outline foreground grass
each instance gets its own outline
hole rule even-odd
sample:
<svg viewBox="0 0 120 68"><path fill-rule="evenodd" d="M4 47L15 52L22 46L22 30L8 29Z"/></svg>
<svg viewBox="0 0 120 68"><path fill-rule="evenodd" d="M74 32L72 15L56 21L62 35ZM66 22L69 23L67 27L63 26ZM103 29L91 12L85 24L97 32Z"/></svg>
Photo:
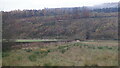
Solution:
<svg viewBox="0 0 120 68"><path fill-rule="evenodd" d="M87 42L88 43L79 42L77 43L72 43L60 45L51 45L53 46L48 45L44 46L44 47L32 50L30 49L25 49L13 50L9 52L3 53L3 66L117 66L118 64L118 54L117 47L115 43L113 43L113 46L105 45L109 43L107 43L102 46L99 46L102 44L97 43L99 44L90 44Z"/></svg>

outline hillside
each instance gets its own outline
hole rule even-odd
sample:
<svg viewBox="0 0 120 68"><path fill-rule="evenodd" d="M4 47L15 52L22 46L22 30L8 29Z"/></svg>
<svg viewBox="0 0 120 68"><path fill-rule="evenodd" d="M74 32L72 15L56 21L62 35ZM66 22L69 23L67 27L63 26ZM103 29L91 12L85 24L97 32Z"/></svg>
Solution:
<svg viewBox="0 0 120 68"><path fill-rule="evenodd" d="M37 38L35 39L42 38L51 38L68 39L79 39L83 40L90 39L118 39L117 32L118 34L118 21L117 16L118 18L118 13L117 8L109 8L97 9L91 10L85 7L76 7L72 8L61 8L47 9L47 8L40 10L22 10L24 11L18 10L7 12L3 12L3 32L4 30L3 38L6 38L6 34L8 34L8 32L11 36L11 38L20 39L32 39ZM110 10L112 11L109 11Z"/></svg>

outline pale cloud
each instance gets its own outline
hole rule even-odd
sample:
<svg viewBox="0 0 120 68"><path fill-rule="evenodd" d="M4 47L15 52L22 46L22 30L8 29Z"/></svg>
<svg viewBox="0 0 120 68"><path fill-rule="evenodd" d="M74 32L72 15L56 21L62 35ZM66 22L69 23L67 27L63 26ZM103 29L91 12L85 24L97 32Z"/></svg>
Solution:
<svg viewBox="0 0 120 68"><path fill-rule="evenodd" d="M86 6L90 6L99 4L103 3L112 2L119 2L119 0L0 0L0 11L4 11L2 10L7 11L18 9L22 9L20 10L27 9L37 9L50 8L65 7L73 7Z"/></svg>

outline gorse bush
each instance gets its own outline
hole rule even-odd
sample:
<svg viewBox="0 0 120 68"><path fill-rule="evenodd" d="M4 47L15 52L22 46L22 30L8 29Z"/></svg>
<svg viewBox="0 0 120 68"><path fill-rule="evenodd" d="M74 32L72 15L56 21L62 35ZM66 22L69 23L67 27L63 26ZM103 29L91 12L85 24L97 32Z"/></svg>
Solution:
<svg viewBox="0 0 120 68"><path fill-rule="evenodd" d="M47 56L47 55L50 51L50 49L48 53L48 51L49 50L45 51L37 51L33 52L36 57L42 58L46 56Z"/></svg>
<svg viewBox="0 0 120 68"><path fill-rule="evenodd" d="M39 55L41 53L38 51L36 51L33 53Z"/></svg>
<svg viewBox="0 0 120 68"><path fill-rule="evenodd" d="M37 56L33 54L34 55L31 55L28 57L30 61L37 61Z"/></svg>
<svg viewBox="0 0 120 68"><path fill-rule="evenodd" d="M71 46L67 45L68 46L59 46L58 49L60 52L64 54L66 50L67 51Z"/></svg>
<svg viewBox="0 0 120 68"><path fill-rule="evenodd" d="M58 49L63 49L69 46L59 46Z"/></svg>
<svg viewBox="0 0 120 68"><path fill-rule="evenodd" d="M103 49L103 47L98 47L98 49Z"/></svg>
<svg viewBox="0 0 120 68"><path fill-rule="evenodd" d="M72 46L79 46L80 44L81 43L76 43Z"/></svg>
<svg viewBox="0 0 120 68"><path fill-rule="evenodd" d="M65 49L61 49L60 52L64 54L66 50Z"/></svg>
<svg viewBox="0 0 120 68"><path fill-rule="evenodd" d="M48 52L42 52L40 55L41 58L47 56Z"/></svg>
<svg viewBox="0 0 120 68"><path fill-rule="evenodd" d="M10 54L6 52L3 52L2 55L2 57L8 57Z"/></svg>
<svg viewBox="0 0 120 68"><path fill-rule="evenodd" d="M19 61L22 60L22 57L17 57L17 58Z"/></svg>
<svg viewBox="0 0 120 68"><path fill-rule="evenodd" d="M45 63L44 66L51 66L53 64L49 63Z"/></svg>
<svg viewBox="0 0 120 68"><path fill-rule="evenodd" d="M110 47L107 49L111 50L114 48Z"/></svg>
<svg viewBox="0 0 120 68"><path fill-rule="evenodd" d="M33 50L29 49L25 49L26 52L31 52Z"/></svg>

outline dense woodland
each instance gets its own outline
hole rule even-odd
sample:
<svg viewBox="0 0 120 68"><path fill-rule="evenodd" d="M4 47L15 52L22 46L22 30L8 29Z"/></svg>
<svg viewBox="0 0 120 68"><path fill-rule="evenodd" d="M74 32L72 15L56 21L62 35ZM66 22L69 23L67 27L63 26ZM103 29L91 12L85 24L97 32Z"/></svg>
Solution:
<svg viewBox="0 0 120 68"><path fill-rule="evenodd" d="M114 40L118 39L118 8L112 8L94 9L90 9L86 7L76 7L72 8L47 8L40 10L16 10L7 12L3 12L3 38L6 39L4 38L25 39L50 39L54 38L59 39L77 39L84 40L93 39L102 40L100 39L107 40Z"/></svg>

